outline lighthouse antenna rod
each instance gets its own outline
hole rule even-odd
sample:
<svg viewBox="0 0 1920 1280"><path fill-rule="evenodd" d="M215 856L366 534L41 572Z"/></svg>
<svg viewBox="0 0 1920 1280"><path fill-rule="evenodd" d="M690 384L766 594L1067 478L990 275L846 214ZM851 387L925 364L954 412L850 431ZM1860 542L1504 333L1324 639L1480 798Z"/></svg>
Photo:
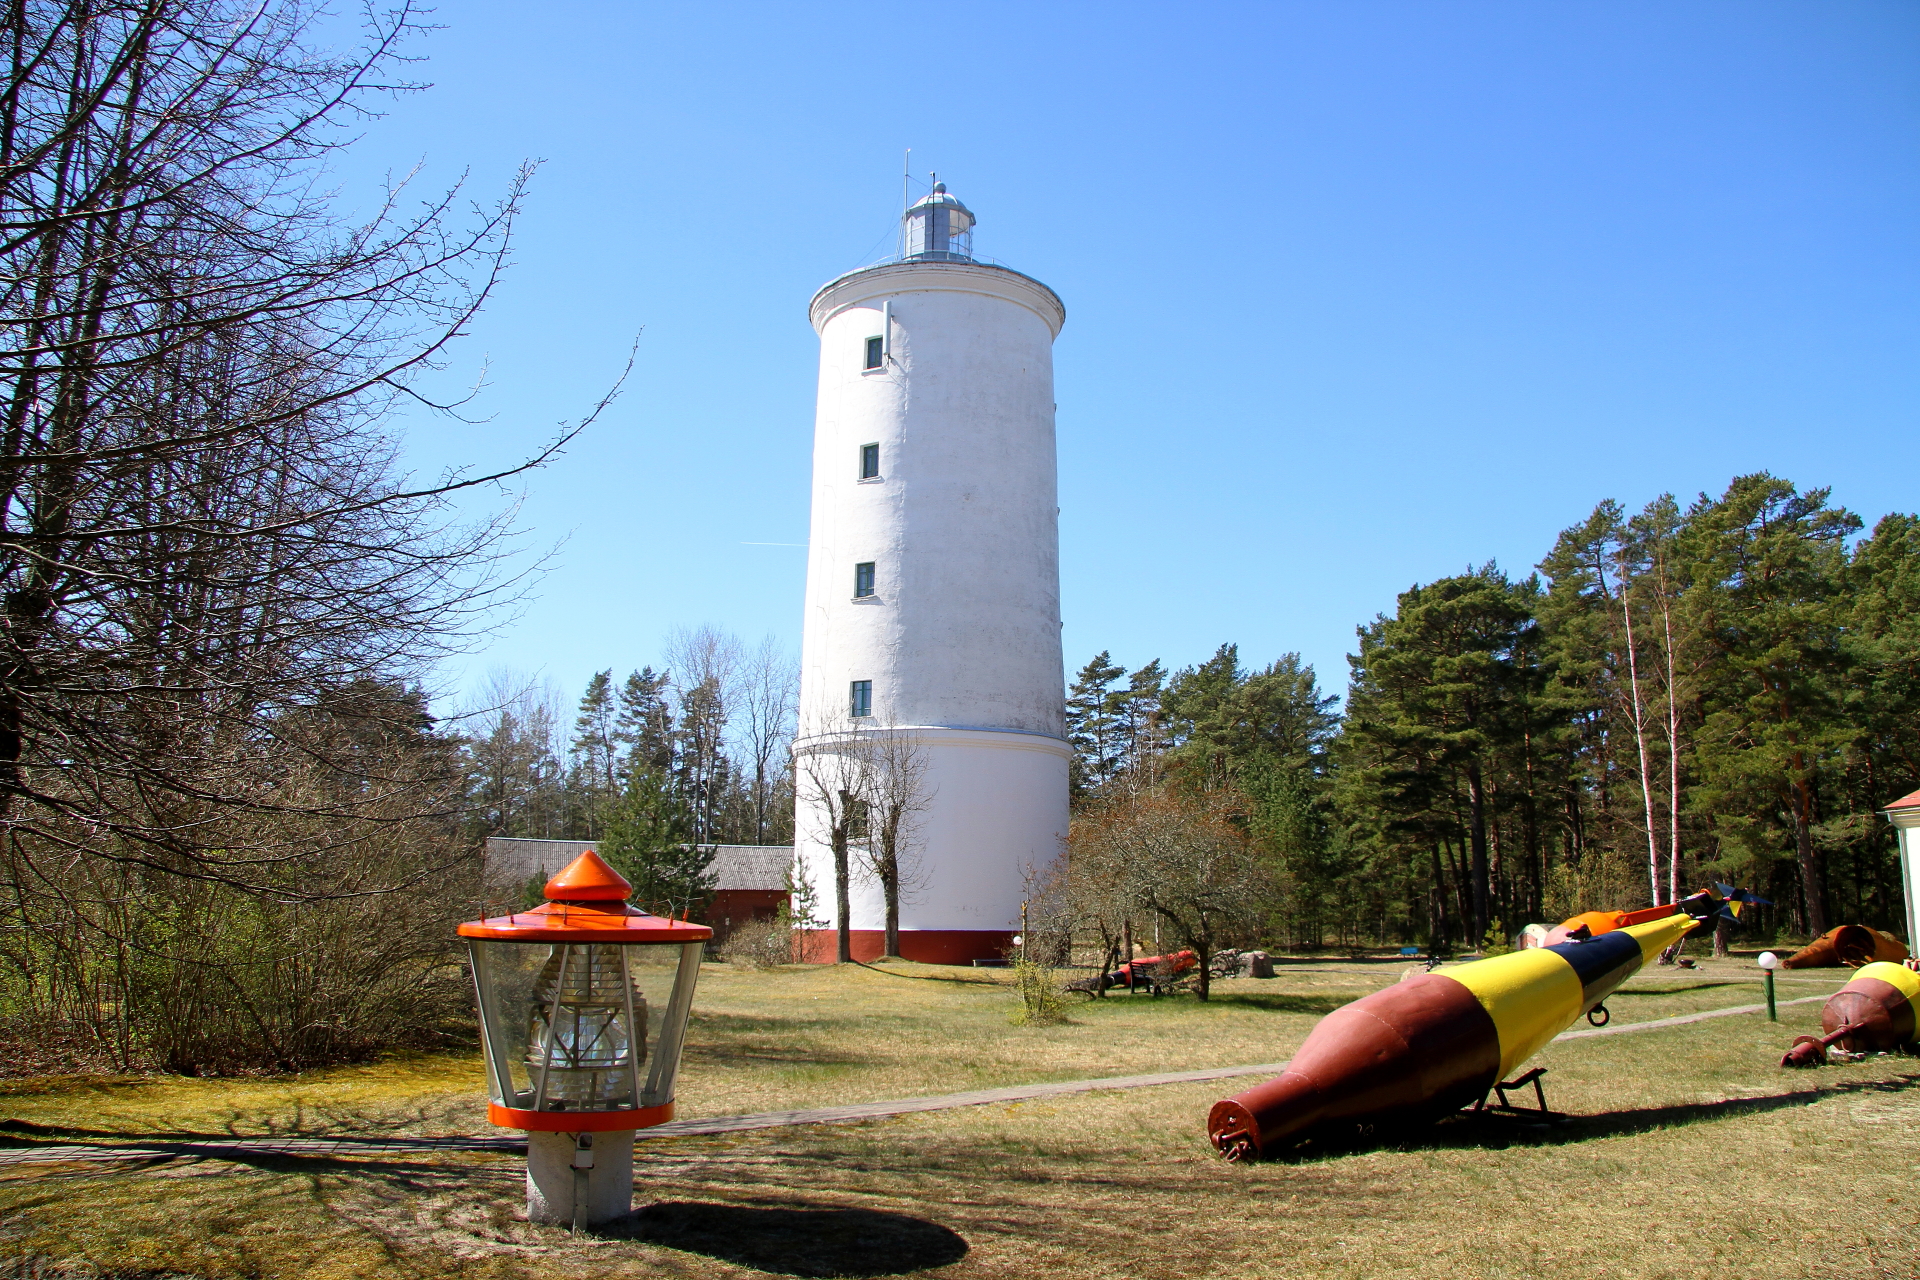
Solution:
<svg viewBox="0 0 1920 1280"><path fill-rule="evenodd" d="M899 256L904 257L906 253L906 215L910 205L911 161L911 147L905 149L903 165L902 209L899 227Z"/></svg>

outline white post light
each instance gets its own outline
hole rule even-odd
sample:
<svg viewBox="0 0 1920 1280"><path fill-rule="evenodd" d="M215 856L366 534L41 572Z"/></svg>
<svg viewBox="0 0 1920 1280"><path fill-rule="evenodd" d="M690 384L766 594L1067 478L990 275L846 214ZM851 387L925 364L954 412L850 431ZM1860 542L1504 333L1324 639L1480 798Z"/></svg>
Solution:
<svg viewBox="0 0 1920 1280"><path fill-rule="evenodd" d="M1766 1003L1769 1021L1777 1021L1777 1011L1775 993L1775 972L1781 965L1781 960L1775 953L1768 951L1760 954L1757 963L1764 973Z"/></svg>
<svg viewBox="0 0 1920 1280"><path fill-rule="evenodd" d="M590 851L546 883L547 903L528 912L462 923L457 932L469 941L489 1083L491 1123L528 1132L528 1215L532 1222L590 1227L631 1211L634 1132L673 1119L673 1093L693 993L709 927L646 914L626 904L632 886Z"/></svg>

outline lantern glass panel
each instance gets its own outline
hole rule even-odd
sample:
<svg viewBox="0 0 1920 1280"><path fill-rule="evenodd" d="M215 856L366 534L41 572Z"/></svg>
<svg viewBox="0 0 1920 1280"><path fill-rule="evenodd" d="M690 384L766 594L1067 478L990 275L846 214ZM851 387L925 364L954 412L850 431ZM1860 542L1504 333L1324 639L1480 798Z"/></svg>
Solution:
<svg viewBox="0 0 1920 1280"><path fill-rule="evenodd" d="M671 1100L680 1046L703 944L546 943L475 939L471 941L493 1101L520 1110L600 1112L661 1105Z"/></svg>

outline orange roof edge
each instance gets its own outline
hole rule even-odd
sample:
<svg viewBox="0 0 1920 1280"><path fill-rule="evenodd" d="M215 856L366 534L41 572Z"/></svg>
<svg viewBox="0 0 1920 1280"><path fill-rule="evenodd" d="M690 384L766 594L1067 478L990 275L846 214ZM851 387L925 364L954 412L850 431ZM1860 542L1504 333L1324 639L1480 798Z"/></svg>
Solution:
<svg viewBox="0 0 1920 1280"><path fill-rule="evenodd" d="M1916 790L1904 796L1889 803L1883 811L1888 811L1920 808L1920 790Z"/></svg>

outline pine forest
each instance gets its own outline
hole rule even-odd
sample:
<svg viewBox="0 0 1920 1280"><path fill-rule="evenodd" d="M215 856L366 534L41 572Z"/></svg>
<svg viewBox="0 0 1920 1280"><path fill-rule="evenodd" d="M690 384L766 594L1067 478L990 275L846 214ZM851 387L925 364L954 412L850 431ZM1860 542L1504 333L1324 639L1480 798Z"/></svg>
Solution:
<svg viewBox="0 0 1920 1280"><path fill-rule="evenodd" d="M1665 903L1714 881L1750 888L1771 902L1750 921L1758 936L1810 934L1840 923L1904 927L1894 830L1875 811L1920 784L1920 518L1889 514L1863 538L1862 521L1818 490L1757 473L1683 506L1668 495L1631 514L1610 500L1562 532L1531 574L1519 577L1491 563L1403 591L1392 609L1359 626L1343 709L1295 654L1249 670L1229 642L1203 662L1168 672L1157 659L1129 672L1103 652L1078 671L1069 692L1078 850L1101 820L1145 795L1173 795L1226 814L1258 856L1257 907L1238 926L1246 937L1296 947L1421 943L1450 947L1502 944L1527 922L1551 922L1583 909Z"/></svg>

